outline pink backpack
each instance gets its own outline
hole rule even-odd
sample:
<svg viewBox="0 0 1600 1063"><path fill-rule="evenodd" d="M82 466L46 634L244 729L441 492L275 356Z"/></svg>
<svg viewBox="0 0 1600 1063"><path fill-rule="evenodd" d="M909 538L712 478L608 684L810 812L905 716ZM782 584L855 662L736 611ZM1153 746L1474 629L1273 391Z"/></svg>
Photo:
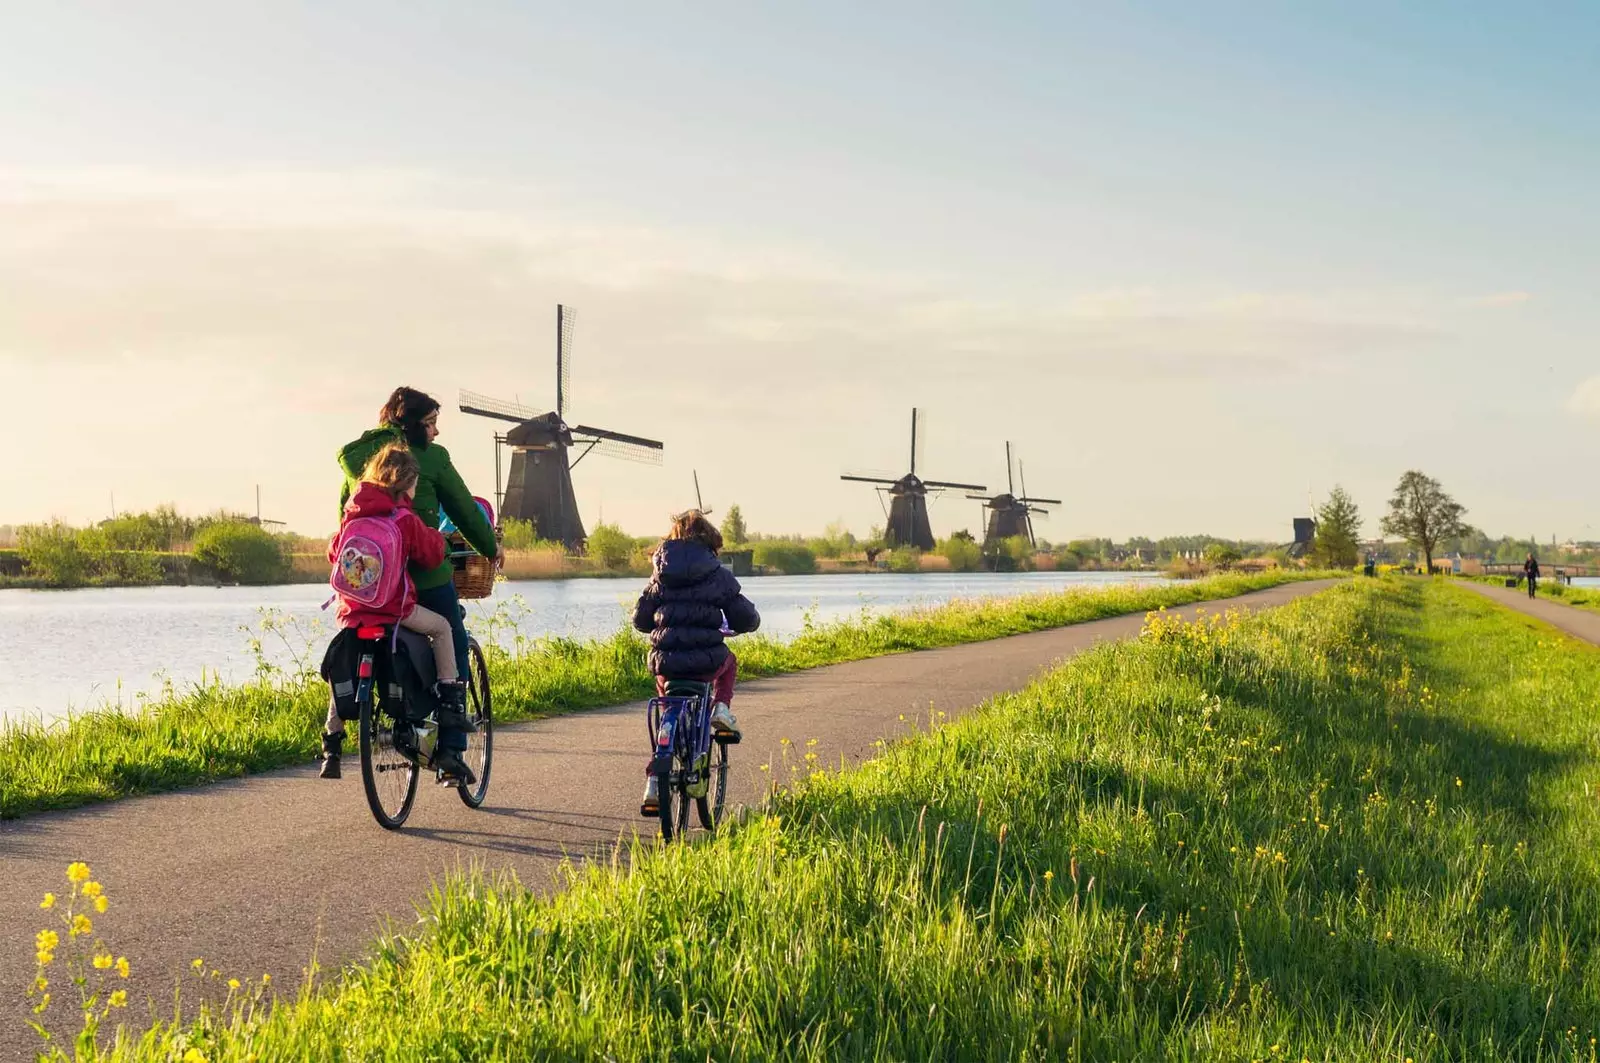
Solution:
<svg viewBox="0 0 1600 1063"><path fill-rule="evenodd" d="M397 519L393 516L364 516L350 519L342 526L336 548L330 583L335 593L351 610L392 616L397 620L405 616L414 597L412 585L407 575L404 545Z"/></svg>

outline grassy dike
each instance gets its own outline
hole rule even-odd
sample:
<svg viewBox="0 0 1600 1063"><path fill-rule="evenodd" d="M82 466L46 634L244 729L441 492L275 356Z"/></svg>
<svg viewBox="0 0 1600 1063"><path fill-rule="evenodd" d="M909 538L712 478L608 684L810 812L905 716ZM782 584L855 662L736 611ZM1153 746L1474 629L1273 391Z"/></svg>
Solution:
<svg viewBox="0 0 1600 1063"><path fill-rule="evenodd" d="M423 905L423 922L326 984L267 1007L244 989L239 1004L124 1036L110 1055L120 1060L195 1059L1035 1060L1592 1060L1600 1025L1600 823L1593 790L1600 766L1591 709L1600 695L1600 653L1446 583L1359 580L1261 616L1191 625L1154 617L1142 639L1082 655L1026 690L842 774L816 774L711 842L685 847L638 846L624 865L576 868L565 891L541 898L506 879L457 878Z"/></svg>
<svg viewBox="0 0 1600 1063"><path fill-rule="evenodd" d="M326 688L315 676L269 677L240 687L211 684L172 692L134 712L88 712L56 726L8 723L0 726L0 819L170 789L302 763L316 755L326 708ZM737 641L742 677L764 676L874 656L979 641L1144 610L1230 596L1304 577L1301 573L1270 573L1254 576L1227 576L1185 584L1079 591L982 602L959 602L936 608L819 625L789 642L748 636ZM648 697L654 689L645 664L646 643L629 630L603 641L518 638L511 652L491 649L489 659L496 721L506 723Z"/></svg>
<svg viewBox="0 0 1600 1063"><path fill-rule="evenodd" d="M1536 588L1536 597L1592 611L1600 612L1600 588L1588 587L1568 586L1551 579L1541 579ZM1504 588L1504 577L1464 577L1476 582ZM1513 588L1525 596L1526 590L1525 585Z"/></svg>

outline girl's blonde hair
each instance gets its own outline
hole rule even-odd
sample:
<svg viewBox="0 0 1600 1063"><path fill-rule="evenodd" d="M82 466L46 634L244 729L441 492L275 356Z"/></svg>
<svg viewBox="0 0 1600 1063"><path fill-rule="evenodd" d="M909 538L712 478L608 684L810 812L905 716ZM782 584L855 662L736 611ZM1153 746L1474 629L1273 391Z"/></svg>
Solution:
<svg viewBox="0 0 1600 1063"><path fill-rule="evenodd" d="M381 448L369 461L362 472L361 481L382 487L393 497L398 498L418 482L420 475L420 467L417 460L406 445L399 443L390 443Z"/></svg>
<svg viewBox="0 0 1600 1063"><path fill-rule="evenodd" d="M723 537L720 532L699 509L691 509L673 516L671 528L665 538L667 540L696 540L709 548L714 553L721 552L723 545Z"/></svg>

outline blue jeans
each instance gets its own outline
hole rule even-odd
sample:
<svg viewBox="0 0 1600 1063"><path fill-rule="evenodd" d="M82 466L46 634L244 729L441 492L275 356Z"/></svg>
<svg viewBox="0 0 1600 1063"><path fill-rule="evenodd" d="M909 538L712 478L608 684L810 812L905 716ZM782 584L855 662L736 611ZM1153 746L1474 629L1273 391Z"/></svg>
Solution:
<svg viewBox="0 0 1600 1063"><path fill-rule="evenodd" d="M468 653L468 638L456 589L452 581L427 589L418 588L416 592L416 604L444 617L450 622L459 675L464 682L469 678L470 661ZM466 732L440 727L438 748L445 750L464 751L467 747Z"/></svg>

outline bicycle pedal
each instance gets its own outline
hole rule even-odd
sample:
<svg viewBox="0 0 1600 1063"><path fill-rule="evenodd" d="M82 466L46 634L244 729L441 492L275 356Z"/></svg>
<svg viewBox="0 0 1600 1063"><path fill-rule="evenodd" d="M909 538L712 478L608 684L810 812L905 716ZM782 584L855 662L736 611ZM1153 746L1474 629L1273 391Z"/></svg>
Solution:
<svg viewBox="0 0 1600 1063"><path fill-rule="evenodd" d="M742 737L742 733L736 731L734 732L713 732L713 740L725 745L733 745L740 744Z"/></svg>
<svg viewBox="0 0 1600 1063"><path fill-rule="evenodd" d="M640 816L646 818L655 818L659 816L660 812L659 806L652 806L641 804L640 809Z"/></svg>

